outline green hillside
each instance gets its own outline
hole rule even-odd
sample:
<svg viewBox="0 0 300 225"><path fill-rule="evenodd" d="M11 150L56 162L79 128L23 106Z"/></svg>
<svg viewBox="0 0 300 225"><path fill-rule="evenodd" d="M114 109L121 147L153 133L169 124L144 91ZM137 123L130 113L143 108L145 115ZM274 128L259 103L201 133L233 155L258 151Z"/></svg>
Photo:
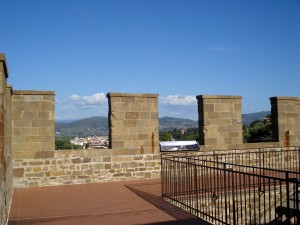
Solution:
<svg viewBox="0 0 300 225"><path fill-rule="evenodd" d="M81 137L99 135L108 135L108 117L99 116L95 117L86 118L74 121L57 121L55 124L55 130L57 135L64 136L79 136ZM170 117L163 117L159 119L159 130L168 130L186 128L198 128L198 121L187 119L178 118ZM265 117L271 113L268 110L263 112L254 113L248 114L242 114L242 121L243 125L248 125L255 120L259 120Z"/></svg>
<svg viewBox="0 0 300 225"><path fill-rule="evenodd" d="M242 114L242 124L245 125L250 125L253 121L260 120L264 118L268 115L272 113L269 111L261 111L261 112L245 114Z"/></svg>

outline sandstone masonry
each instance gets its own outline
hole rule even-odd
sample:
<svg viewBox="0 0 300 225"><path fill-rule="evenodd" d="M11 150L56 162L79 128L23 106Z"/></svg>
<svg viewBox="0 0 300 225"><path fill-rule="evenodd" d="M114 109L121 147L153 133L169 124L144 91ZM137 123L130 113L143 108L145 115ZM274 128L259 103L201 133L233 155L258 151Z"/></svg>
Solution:
<svg viewBox="0 0 300 225"><path fill-rule="evenodd" d="M243 141L242 126L241 101L241 96L230 96L208 95L197 95L198 104L199 126L199 131L200 145L204 145L206 150L217 149L221 150L225 149L242 148Z"/></svg>
<svg viewBox="0 0 300 225"><path fill-rule="evenodd" d="M270 97L271 105L272 120L273 132L273 139L277 140L281 145L286 147L293 146L300 146L300 98L292 97Z"/></svg>
<svg viewBox="0 0 300 225"><path fill-rule="evenodd" d="M52 158L19 159L14 160L14 186L17 187L44 186L90 183L107 182L128 180L153 179L158 179L160 176L160 168L161 164L160 159L160 154L127 155L120 155L112 154L112 151L100 150L83 150L81 151L56 151Z"/></svg>
<svg viewBox="0 0 300 225"><path fill-rule="evenodd" d="M55 93L52 91L17 91L13 91L12 100L13 107L12 108L12 117L13 125L12 132L13 136L12 140L12 144L14 159L33 158L39 154L44 154L44 151L55 150L55 133L54 126L55 116L54 109L55 99L54 101Z"/></svg>
<svg viewBox="0 0 300 225"><path fill-rule="evenodd" d="M8 71L6 64L6 60L4 55L0 53L0 224L6 224L8 219L9 211L11 203L13 186L13 164L12 159L11 136L11 125L12 127L11 118L11 98L12 90L11 86L7 85Z"/></svg>
<svg viewBox="0 0 300 225"><path fill-rule="evenodd" d="M146 153L149 154L153 154L158 152L159 137L158 126L158 95L154 94L136 94L114 93L110 93L107 95L109 102L109 136L110 146L112 149L135 150L142 154Z"/></svg>

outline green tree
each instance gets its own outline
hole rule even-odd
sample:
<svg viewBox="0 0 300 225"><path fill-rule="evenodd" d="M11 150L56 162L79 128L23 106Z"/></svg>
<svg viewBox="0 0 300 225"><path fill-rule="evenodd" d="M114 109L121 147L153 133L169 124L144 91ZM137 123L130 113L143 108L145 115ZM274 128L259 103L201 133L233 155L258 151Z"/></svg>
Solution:
<svg viewBox="0 0 300 225"><path fill-rule="evenodd" d="M58 150L65 150L78 149L82 149L82 146L78 146L78 145L71 144L70 139L71 141L72 137L56 137L55 140L55 149Z"/></svg>
<svg viewBox="0 0 300 225"><path fill-rule="evenodd" d="M174 128L172 132L171 130L171 134L174 140L175 139L177 141L178 141L182 140L182 136L181 131L175 128L175 130Z"/></svg>
<svg viewBox="0 0 300 225"><path fill-rule="evenodd" d="M249 138L250 140L249 126L247 125L243 125L243 140L244 142L248 142Z"/></svg>
<svg viewBox="0 0 300 225"><path fill-rule="evenodd" d="M267 117L260 120L257 120L251 123L249 127L250 128L244 128L244 137L247 141L248 142L258 142L271 141L272 139L272 128L271 117L269 114Z"/></svg>
<svg viewBox="0 0 300 225"><path fill-rule="evenodd" d="M164 131L160 131L159 136L159 140L162 141L171 141L172 140L172 136L170 132L166 130L162 130Z"/></svg>
<svg viewBox="0 0 300 225"><path fill-rule="evenodd" d="M159 137L160 141L170 141L173 139L177 141L182 141L193 140L198 141L199 139L199 132L198 128L190 128L182 130L183 129L178 129L174 128L176 129L165 131L167 130L160 131Z"/></svg>

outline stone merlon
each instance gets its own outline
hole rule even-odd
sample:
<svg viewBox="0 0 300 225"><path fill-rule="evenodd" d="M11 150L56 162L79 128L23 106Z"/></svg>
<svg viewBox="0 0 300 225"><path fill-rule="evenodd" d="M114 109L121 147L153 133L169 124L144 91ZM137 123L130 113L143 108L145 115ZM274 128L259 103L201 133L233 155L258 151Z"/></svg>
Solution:
<svg viewBox="0 0 300 225"><path fill-rule="evenodd" d="M158 94L140 94L124 93L108 93L107 95L108 99L110 97L135 97L150 98L156 98L160 95Z"/></svg>
<svg viewBox="0 0 300 225"><path fill-rule="evenodd" d="M28 90L15 90L12 92L16 95L55 95L55 91L44 91Z"/></svg>
<svg viewBox="0 0 300 225"><path fill-rule="evenodd" d="M198 99L242 99L242 96L238 96L224 95L199 95L195 97Z"/></svg>

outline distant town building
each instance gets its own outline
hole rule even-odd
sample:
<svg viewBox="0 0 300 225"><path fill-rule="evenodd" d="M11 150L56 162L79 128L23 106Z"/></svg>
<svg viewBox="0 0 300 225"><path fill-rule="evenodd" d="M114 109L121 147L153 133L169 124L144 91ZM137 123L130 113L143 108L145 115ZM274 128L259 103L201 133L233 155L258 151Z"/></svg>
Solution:
<svg viewBox="0 0 300 225"><path fill-rule="evenodd" d="M84 140L81 138L77 137L75 138L70 140L70 143L75 145L84 146Z"/></svg>
<svg viewBox="0 0 300 225"><path fill-rule="evenodd" d="M81 138L77 137L73 139L70 140L70 141L72 144L81 146L85 149L99 149L108 148L109 143L108 136L92 136L94 137Z"/></svg>

